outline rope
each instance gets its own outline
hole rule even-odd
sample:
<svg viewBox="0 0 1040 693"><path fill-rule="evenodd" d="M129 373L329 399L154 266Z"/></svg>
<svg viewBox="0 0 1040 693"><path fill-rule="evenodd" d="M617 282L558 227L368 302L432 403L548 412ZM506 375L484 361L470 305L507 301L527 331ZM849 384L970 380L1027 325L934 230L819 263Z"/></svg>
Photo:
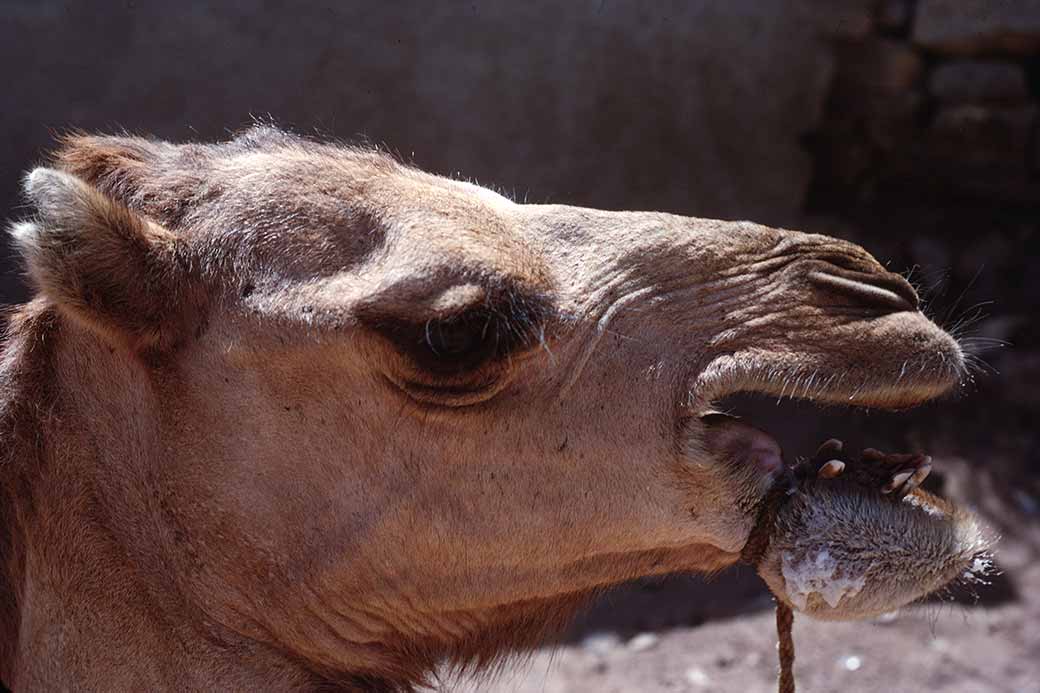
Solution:
<svg viewBox="0 0 1040 693"><path fill-rule="evenodd" d="M764 556L768 549L774 524L779 511L789 496L788 491L790 483L786 478L776 482L760 503L756 516L756 519L744 548L741 552L741 560L756 567Z"/></svg>
<svg viewBox="0 0 1040 693"><path fill-rule="evenodd" d="M793 474L777 481L761 502L754 525L741 555L742 560L756 567L768 550L772 529L779 511L789 497L788 491L796 481ZM795 693L795 682L793 669L795 654L792 628L793 624L793 611L787 604L777 599L776 606L776 624L778 636L779 675L778 682L778 693Z"/></svg>
<svg viewBox="0 0 1040 693"><path fill-rule="evenodd" d="M778 693L795 693L795 681L793 668L795 656L792 628L793 624L793 612L788 605L778 600L776 608L776 622L779 641L778 646L778 651L780 666L778 684Z"/></svg>

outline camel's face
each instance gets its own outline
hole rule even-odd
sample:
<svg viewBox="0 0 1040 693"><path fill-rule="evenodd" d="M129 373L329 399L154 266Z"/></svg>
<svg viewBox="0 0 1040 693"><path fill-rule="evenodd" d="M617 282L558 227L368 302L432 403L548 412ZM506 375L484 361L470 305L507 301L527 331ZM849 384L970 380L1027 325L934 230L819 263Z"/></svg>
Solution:
<svg viewBox="0 0 1040 693"><path fill-rule="evenodd" d="M740 390L881 407L906 407L939 395L957 382L964 366L957 343L920 313L913 289L858 246L831 238L732 222L516 203L480 187L419 173L377 156L260 131L229 145L186 147L107 138L73 140L58 157L65 174L38 170L27 182L42 219L17 231L38 285L76 320L149 364L158 431L168 458L162 475L176 519L196 553L184 557L206 613L255 635L291 643L307 657L334 666L337 639L372 643L390 635L448 640L480 630L503 605L535 602L658 571L715 569L735 560L751 528L751 510L780 464L777 444L751 427L711 415L713 402ZM132 215L97 212L113 200L129 205Z"/></svg>

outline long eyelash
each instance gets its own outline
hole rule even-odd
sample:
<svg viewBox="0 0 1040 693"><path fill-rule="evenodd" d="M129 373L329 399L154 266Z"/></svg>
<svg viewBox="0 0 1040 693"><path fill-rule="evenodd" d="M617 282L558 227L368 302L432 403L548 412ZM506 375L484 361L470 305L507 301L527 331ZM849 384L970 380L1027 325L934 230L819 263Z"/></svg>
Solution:
<svg viewBox="0 0 1040 693"><path fill-rule="evenodd" d="M484 286L483 301L451 315L417 320L413 317L389 314L376 311L360 316L365 324L396 347L396 351L410 361L415 373L424 372L433 379L462 377L469 373L486 372L484 367L497 362L505 367L512 363L517 354L535 349L543 350L552 358L550 348L558 313L549 297L533 291L526 291L506 280L493 281L486 277L464 277L468 282Z"/></svg>
<svg viewBox="0 0 1040 693"><path fill-rule="evenodd" d="M434 322L431 320L426 320L424 327L424 336L427 347L434 353L437 354L436 348L433 343L431 336L431 324Z"/></svg>

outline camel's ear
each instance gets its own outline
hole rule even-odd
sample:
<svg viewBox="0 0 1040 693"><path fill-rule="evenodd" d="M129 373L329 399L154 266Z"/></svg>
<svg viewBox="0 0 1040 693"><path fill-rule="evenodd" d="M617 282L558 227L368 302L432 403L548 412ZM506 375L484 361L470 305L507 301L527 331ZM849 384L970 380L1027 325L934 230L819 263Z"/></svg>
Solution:
<svg viewBox="0 0 1040 693"><path fill-rule="evenodd" d="M169 348L189 335L201 318L200 294L185 244L172 233L127 208L71 174L40 167L25 177L25 191L36 207L37 218L12 227L14 241L38 290L59 305L65 312L99 332L136 348Z"/></svg>
<svg viewBox="0 0 1040 693"><path fill-rule="evenodd" d="M52 156L53 168L72 174L111 199L122 203L170 228L175 228L190 209L194 198L199 191L208 187L200 173L207 157L202 146L180 145L138 137L73 134L61 138L59 146Z"/></svg>
<svg viewBox="0 0 1040 693"><path fill-rule="evenodd" d="M149 170L154 169L162 156L176 147L168 143L128 136L98 136L72 133L61 138L60 145L53 156L57 166L118 199L124 199L125 193L130 193L138 186Z"/></svg>

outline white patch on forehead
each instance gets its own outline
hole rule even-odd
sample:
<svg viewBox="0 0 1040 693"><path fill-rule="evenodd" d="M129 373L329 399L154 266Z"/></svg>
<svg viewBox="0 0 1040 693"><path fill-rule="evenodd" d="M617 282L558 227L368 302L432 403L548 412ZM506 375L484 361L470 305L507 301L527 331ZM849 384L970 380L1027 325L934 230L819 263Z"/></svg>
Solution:
<svg viewBox="0 0 1040 693"><path fill-rule="evenodd" d="M466 308L477 304L486 298L486 291L479 285L469 283L452 287L444 291L429 301L428 310L438 314L449 314L461 308Z"/></svg>
<svg viewBox="0 0 1040 693"><path fill-rule="evenodd" d="M866 575L852 577L844 574L844 570L839 570L839 564L826 549L821 549L813 556L803 556L800 560L787 551L782 553L782 574L784 578L786 592L792 604L797 608L804 611L810 596L814 593L819 594L831 608L836 608L845 596L852 597L859 593L866 584Z"/></svg>

